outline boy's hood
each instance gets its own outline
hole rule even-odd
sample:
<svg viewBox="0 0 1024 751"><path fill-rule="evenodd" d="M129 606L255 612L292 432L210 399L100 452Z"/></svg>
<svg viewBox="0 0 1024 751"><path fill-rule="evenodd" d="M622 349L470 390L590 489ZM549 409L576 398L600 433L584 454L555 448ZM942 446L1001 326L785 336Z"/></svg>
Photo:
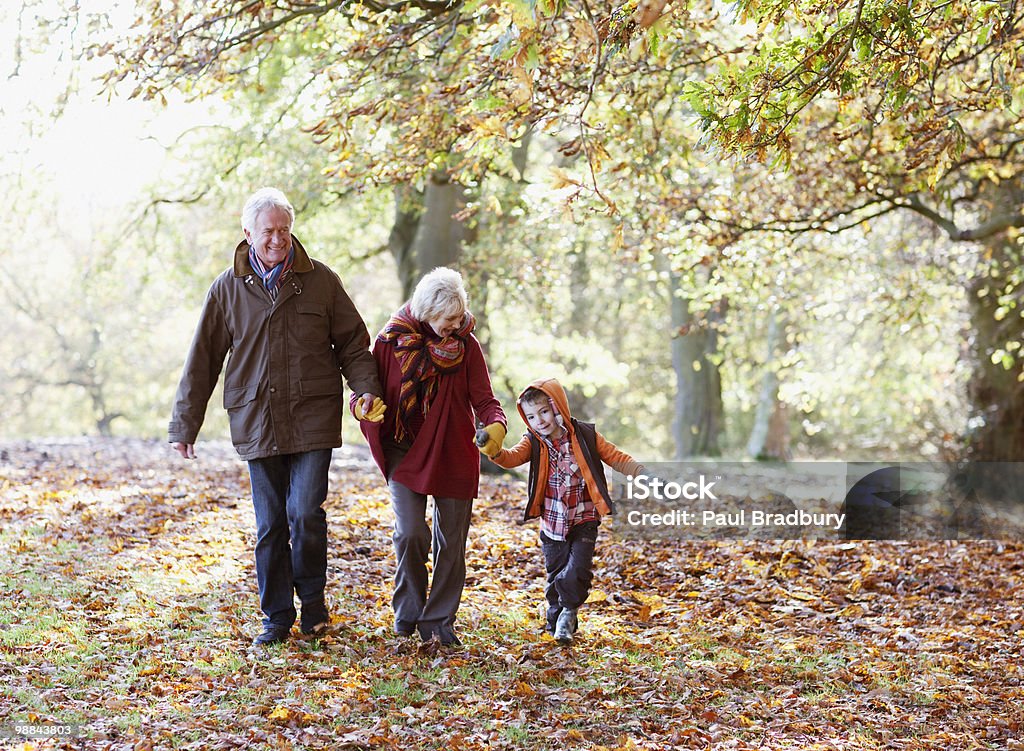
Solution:
<svg viewBox="0 0 1024 751"><path fill-rule="evenodd" d="M528 428L537 438L543 438L528 424L521 402L522 397L529 388L536 388L549 396L557 411L562 416L564 427L571 435L573 431L571 421L571 416L566 392L556 378L542 378L532 382L522 391L517 399L517 408L521 417Z"/></svg>

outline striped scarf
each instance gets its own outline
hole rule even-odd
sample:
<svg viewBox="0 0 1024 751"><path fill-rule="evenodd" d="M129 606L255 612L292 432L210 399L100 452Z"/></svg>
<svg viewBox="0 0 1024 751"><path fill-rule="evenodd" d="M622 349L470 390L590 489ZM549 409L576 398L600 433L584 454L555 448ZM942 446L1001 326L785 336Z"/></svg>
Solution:
<svg viewBox="0 0 1024 751"><path fill-rule="evenodd" d="M269 293L272 300L276 300L279 289L285 273L291 269L294 261L294 245L290 249L288 255L281 263L268 270L250 244L249 253L249 260L253 269L262 280L265 287Z"/></svg>
<svg viewBox="0 0 1024 751"><path fill-rule="evenodd" d="M461 328L447 337L439 338L429 325L414 318L407 303L393 315L377 337L379 342L393 342L395 356L401 371L401 383L395 423L395 438L399 445L412 438L410 428L422 424L438 391L439 376L455 372L462 366L465 350L465 341L475 326L475 318L467 310Z"/></svg>

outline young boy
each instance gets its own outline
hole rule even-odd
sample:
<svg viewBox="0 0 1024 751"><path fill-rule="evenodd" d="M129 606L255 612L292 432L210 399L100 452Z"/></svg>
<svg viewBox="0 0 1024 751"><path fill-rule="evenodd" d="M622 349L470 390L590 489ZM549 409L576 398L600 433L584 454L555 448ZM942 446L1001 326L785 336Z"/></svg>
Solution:
<svg viewBox="0 0 1024 751"><path fill-rule="evenodd" d="M535 380L518 398L517 406L529 430L515 447L492 452L488 446L480 449L499 465L508 469L530 462L526 519L540 517L540 535L547 575L545 594L548 603L546 630L562 643L570 643L578 626L578 609L587 599L593 577L592 564L600 517L613 511L602 462L625 474L640 474L644 469L634 459L604 439L591 423L582 423L571 417L564 388L554 379Z"/></svg>

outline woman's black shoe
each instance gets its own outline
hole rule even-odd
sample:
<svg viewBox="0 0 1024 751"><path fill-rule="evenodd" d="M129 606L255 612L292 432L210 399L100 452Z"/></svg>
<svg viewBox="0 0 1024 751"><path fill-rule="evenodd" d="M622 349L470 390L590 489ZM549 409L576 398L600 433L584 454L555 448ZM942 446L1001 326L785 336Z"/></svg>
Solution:
<svg viewBox="0 0 1024 751"><path fill-rule="evenodd" d="M419 629L421 639L426 642L436 638L440 642L441 646L461 646L462 643L454 631L452 627L445 625L424 625L420 624Z"/></svg>

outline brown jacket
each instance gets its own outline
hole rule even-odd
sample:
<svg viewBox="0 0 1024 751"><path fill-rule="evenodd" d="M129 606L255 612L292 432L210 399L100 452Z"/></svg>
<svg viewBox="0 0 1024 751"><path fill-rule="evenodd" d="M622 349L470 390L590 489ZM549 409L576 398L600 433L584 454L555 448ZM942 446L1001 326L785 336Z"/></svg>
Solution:
<svg viewBox="0 0 1024 751"><path fill-rule="evenodd" d="M243 460L340 446L343 399L342 374L355 393L381 394L376 365L368 349L370 341L366 326L338 278L327 266L310 258L298 240L292 237L295 253L292 271L285 275L274 302L249 263L247 242L241 242L235 250L234 265L219 276L210 287L178 388L169 427L169 442L195 443L204 419L206 408L227 354L223 401L229 417L232 442Z"/></svg>
<svg viewBox="0 0 1024 751"><path fill-rule="evenodd" d="M623 474L639 474L644 468L630 456L605 439L591 424L578 422L571 415L566 394L560 383L553 378L535 380L528 386L541 390L550 397L557 411L563 418L564 426L568 432L574 456L584 478L591 499L601 516L614 512L608 491L602 463L607 464ZM542 513L549 472L548 451L543 448L543 440L527 425L528 431L516 445L509 449L501 449L491 460L504 468L512 468L530 462L529 496L524 519L536 518ZM517 399L517 405L524 422L526 417Z"/></svg>

